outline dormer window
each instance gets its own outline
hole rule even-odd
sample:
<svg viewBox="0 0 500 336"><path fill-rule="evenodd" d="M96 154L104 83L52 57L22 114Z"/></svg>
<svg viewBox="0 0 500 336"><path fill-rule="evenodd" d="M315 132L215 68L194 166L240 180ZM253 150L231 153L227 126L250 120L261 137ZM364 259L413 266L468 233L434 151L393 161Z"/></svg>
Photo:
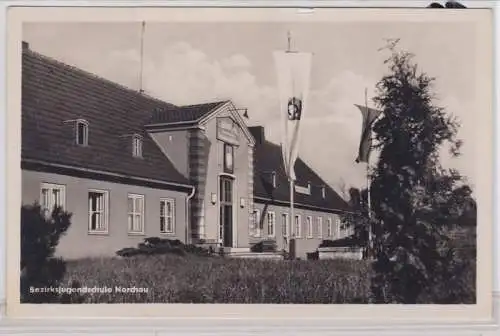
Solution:
<svg viewBox="0 0 500 336"><path fill-rule="evenodd" d="M326 189L324 185L321 187L322 198L325 199L326 197Z"/></svg>
<svg viewBox="0 0 500 336"><path fill-rule="evenodd" d="M87 121L82 119L78 119L76 122L76 141L77 145L84 146L88 146L89 125Z"/></svg>
<svg viewBox="0 0 500 336"><path fill-rule="evenodd" d="M134 134L132 138L132 155L135 157L142 157L143 145L143 140L142 136L138 134Z"/></svg>
<svg viewBox="0 0 500 336"><path fill-rule="evenodd" d="M272 187L275 188L276 188L277 183L276 178L276 173L274 170L271 174L271 179Z"/></svg>

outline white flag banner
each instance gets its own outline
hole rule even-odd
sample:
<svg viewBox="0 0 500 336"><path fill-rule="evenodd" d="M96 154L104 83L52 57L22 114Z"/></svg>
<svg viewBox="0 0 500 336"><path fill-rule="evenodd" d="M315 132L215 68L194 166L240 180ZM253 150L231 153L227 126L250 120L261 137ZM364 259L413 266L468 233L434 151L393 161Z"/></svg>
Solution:
<svg viewBox="0 0 500 336"><path fill-rule="evenodd" d="M295 52L275 51L274 57L277 73L282 131L282 151L285 169L287 176L293 180L296 179L294 168L295 162L298 156L298 151L300 135L300 124L304 117L306 110L310 81L310 77L312 54L303 52Z"/></svg>

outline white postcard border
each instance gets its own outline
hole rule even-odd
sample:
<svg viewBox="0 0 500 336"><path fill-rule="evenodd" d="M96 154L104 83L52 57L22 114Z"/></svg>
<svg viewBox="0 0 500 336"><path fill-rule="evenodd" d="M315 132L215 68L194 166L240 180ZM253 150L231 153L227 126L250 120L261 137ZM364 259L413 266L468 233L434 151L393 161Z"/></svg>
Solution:
<svg viewBox="0 0 500 336"><path fill-rule="evenodd" d="M495 318L479 320L484 315L477 309L470 310L463 306L449 306L444 310L432 305L421 307L403 307L342 305L332 314L331 307L321 307L308 305L287 307L278 312L268 305L255 305L251 308L247 305L233 305L221 310L205 305L182 305L176 304L169 308L164 305L143 305L133 304L120 307L112 314L108 316L109 305L89 305L87 310L81 306L55 305L43 307L43 316L65 316L65 322L61 321L56 322L60 327L53 327L54 321L40 320L24 320L4 318L0 328L1 332L25 330L33 330L59 332L63 331L82 332L92 331L79 320L71 320L67 318L84 317L95 318L97 314L104 317L138 317L133 311L142 311L141 316L148 318L163 318L159 320L136 320L128 319L91 321L96 327L95 331L109 332L132 331L144 331L148 333L160 333L164 331L186 334L206 333L223 334L244 334L308 333L325 333L355 331L361 332L376 331L383 332L399 330L399 334L413 331L418 325L417 321L424 317L428 325L435 333L437 328L442 332L452 331L461 333L467 329L466 334L484 333L494 331L499 322L498 309L495 310ZM269 1L255 1L250 4L256 6L305 6L309 7L346 6L367 6L366 1L323 1L319 2ZM20 168L9 159L13 155L20 157L20 141L7 151L6 164L8 179L0 184L9 190L20 181ZM107 4L127 6L137 5L138 1L96 2L92 1L80 2L44 1L42 5L96 5L103 6ZM19 317L25 313L31 316L40 315L42 307L34 305L9 305L4 311ZM386 7L390 2L390 7L401 6L403 2L409 7L425 7L430 1L370 1L369 7ZM488 191L492 192L491 179L486 178L480 181L482 193L477 203L486 204L493 208L492 198L486 195ZM486 264L491 261L487 247L478 252L478 269L484 275L490 273ZM478 298L486 306L499 301L499 296L481 292L481 288L492 288L487 279L484 286L479 286ZM3 283L8 285L6 293L0 292L2 298L19 292L16 286L12 287L12 276L19 277L13 272L0 277ZM7 243L9 254L7 265L11 270L16 266L11 257L16 236L11 232L1 238ZM498 237L498 230L495 226L495 235L488 229L479 229L478 240L488 245L488 238ZM15 30L20 27L7 26L7 46L16 43L13 39L20 39ZM12 112L7 115L8 122L3 124L3 130L7 130L7 134L19 139L19 131L12 127L7 128L11 123ZM491 1L462 1L470 7L492 7L497 5ZM20 195L5 197L8 205L2 209L17 208L20 201ZM372 318L381 318L384 313L384 322L378 324L372 319L353 320L348 317L360 314L367 314ZM495 122L498 129L499 119L484 119L483 124L486 128ZM483 156L480 163L484 172L484 163L492 163L492 159ZM23 4L32 5L36 2L20 1L12 1L5 4ZM177 6L192 5L192 2L183 1L170 3ZM219 7L230 2L234 7L239 1L219 1ZM9 77L13 72L11 68L12 64L7 60L9 67L4 64ZM446 317L451 307L457 313L451 319ZM214 2L200 1L197 6L214 5ZM6 111L13 111L12 107L19 108L10 101ZM280 8L280 18L284 18L287 10ZM483 92L484 98L488 102L488 86ZM19 86L19 76L10 79ZM443 19L456 20L456 18L445 14ZM157 1L149 1L152 6L163 4ZM53 18L41 15L37 21ZM116 16L109 16L107 21L120 19ZM485 85L484 80L478 81L477 86ZM197 320L198 327L193 326L193 319ZM498 246L494 257L498 261ZM99 16L93 16L92 20L99 21ZM498 68L495 68L496 74L495 79L498 80ZM493 136L485 131L484 137ZM18 217L13 215L15 221L19 222ZM179 19L186 19L180 13ZM498 291L498 282L494 289ZM454 321L454 325L445 325ZM10 98L13 91L8 91ZM499 193L496 187L495 196ZM483 61L483 66L489 62ZM433 13L425 16L432 17ZM481 139L481 143L488 139ZM223 326L220 319L224 319ZM40 5L42 0L35 4ZM497 10L495 17L499 15Z"/></svg>

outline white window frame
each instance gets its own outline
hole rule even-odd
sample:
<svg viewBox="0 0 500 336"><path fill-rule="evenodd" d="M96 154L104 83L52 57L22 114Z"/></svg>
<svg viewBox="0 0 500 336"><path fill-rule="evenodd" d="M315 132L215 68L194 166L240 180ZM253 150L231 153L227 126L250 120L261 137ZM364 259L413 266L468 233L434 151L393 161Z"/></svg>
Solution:
<svg viewBox="0 0 500 336"><path fill-rule="evenodd" d="M262 235L262 231L260 227L261 219L261 212L259 209L255 209L254 211L255 229L255 237L256 237L260 238Z"/></svg>
<svg viewBox="0 0 500 336"><path fill-rule="evenodd" d="M87 193L88 207L88 234L109 234L109 191L105 190L95 189L89 189ZM103 207L102 211L95 211L91 210L90 193L98 193L103 195ZM103 223L99 226L103 229L92 229L92 215L98 212L102 212L102 221Z"/></svg>
<svg viewBox="0 0 500 336"><path fill-rule="evenodd" d="M50 216L52 212L56 205L61 207L64 210L66 207L66 186L61 184L50 183L42 182L40 188L40 205L41 209L45 216ZM52 197L54 189L60 192L60 204L56 204L56 200ZM46 203L44 200L43 190L48 190L48 198Z"/></svg>
<svg viewBox="0 0 500 336"><path fill-rule="evenodd" d="M278 187L277 186L276 172L274 170L271 174L271 178L272 186L274 188Z"/></svg>
<svg viewBox="0 0 500 336"><path fill-rule="evenodd" d="M142 136L138 134L134 134L132 137L132 155L135 157L142 158L143 156L143 138Z"/></svg>
<svg viewBox="0 0 500 336"><path fill-rule="evenodd" d="M313 238L313 225L312 216L307 216L306 219L307 237L308 238Z"/></svg>
<svg viewBox="0 0 500 336"><path fill-rule="evenodd" d="M293 225L293 233L296 238L301 238L302 227L301 216L301 215L296 214L295 217ZM297 231L298 228L298 233Z"/></svg>
<svg viewBox="0 0 500 336"><path fill-rule="evenodd" d="M161 198L160 201L160 233L163 234L168 234L170 235L175 234L176 230L176 217L175 200L171 198ZM161 225L161 218L165 218L165 228L166 229L162 230ZM168 216L166 212L167 208L167 204L170 204L171 208L171 214L169 215ZM168 229L168 221L169 217L171 219L172 227L169 231ZM161 208L163 203L164 204L165 204L164 212L162 217Z"/></svg>
<svg viewBox="0 0 500 336"><path fill-rule="evenodd" d="M284 237L288 237L289 235L289 231L288 233L289 227L288 229L289 221L289 217L290 217L288 213L282 213L281 219L283 220L281 221L282 227L282 231L281 229L282 234Z"/></svg>
<svg viewBox="0 0 500 336"><path fill-rule="evenodd" d="M276 216L274 211L268 211L266 215L267 223L267 231L268 237L275 237L276 235Z"/></svg>
<svg viewBox="0 0 500 336"><path fill-rule="evenodd" d="M144 221L145 209L145 196L138 194L133 194L129 193L127 199L127 212L128 234L139 234L143 235L145 231L144 225L145 219ZM137 201L143 202L142 203L141 211L137 211L136 206ZM132 211L130 211L128 202L131 200L133 201ZM139 215L139 223L134 222ZM138 226L139 228L138 230L134 230L134 226ZM132 221L130 221L130 216L132 216Z"/></svg>
<svg viewBox="0 0 500 336"><path fill-rule="evenodd" d="M333 222L331 217L330 216L327 220L327 236L329 237L333 237Z"/></svg>
<svg viewBox="0 0 500 336"><path fill-rule="evenodd" d="M76 138L75 141L77 145L82 146L88 146L89 134L89 122L83 119L79 119L77 120L76 121L75 134ZM79 126L80 124L84 126L83 129L83 143L79 143Z"/></svg>
<svg viewBox="0 0 500 336"><path fill-rule="evenodd" d="M321 217L317 217L317 224L318 230L317 234L318 238L323 238L323 218Z"/></svg>

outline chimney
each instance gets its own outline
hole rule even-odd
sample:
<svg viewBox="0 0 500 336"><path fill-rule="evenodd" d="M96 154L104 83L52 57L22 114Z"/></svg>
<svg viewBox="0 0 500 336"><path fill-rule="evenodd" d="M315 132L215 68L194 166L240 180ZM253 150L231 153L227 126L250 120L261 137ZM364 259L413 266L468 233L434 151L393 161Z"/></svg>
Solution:
<svg viewBox="0 0 500 336"><path fill-rule="evenodd" d="M264 127L262 126L253 126L248 128L250 129L249 130L252 135L254 138L257 145L258 145L262 144L265 140L265 136Z"/></svg>
<svg viewBox="0 0 500 336"><path fill-rule="evenodd" d="M22 41L22 50L24 50L22 51L29 50L29 43L25 41Z"/></svg>

